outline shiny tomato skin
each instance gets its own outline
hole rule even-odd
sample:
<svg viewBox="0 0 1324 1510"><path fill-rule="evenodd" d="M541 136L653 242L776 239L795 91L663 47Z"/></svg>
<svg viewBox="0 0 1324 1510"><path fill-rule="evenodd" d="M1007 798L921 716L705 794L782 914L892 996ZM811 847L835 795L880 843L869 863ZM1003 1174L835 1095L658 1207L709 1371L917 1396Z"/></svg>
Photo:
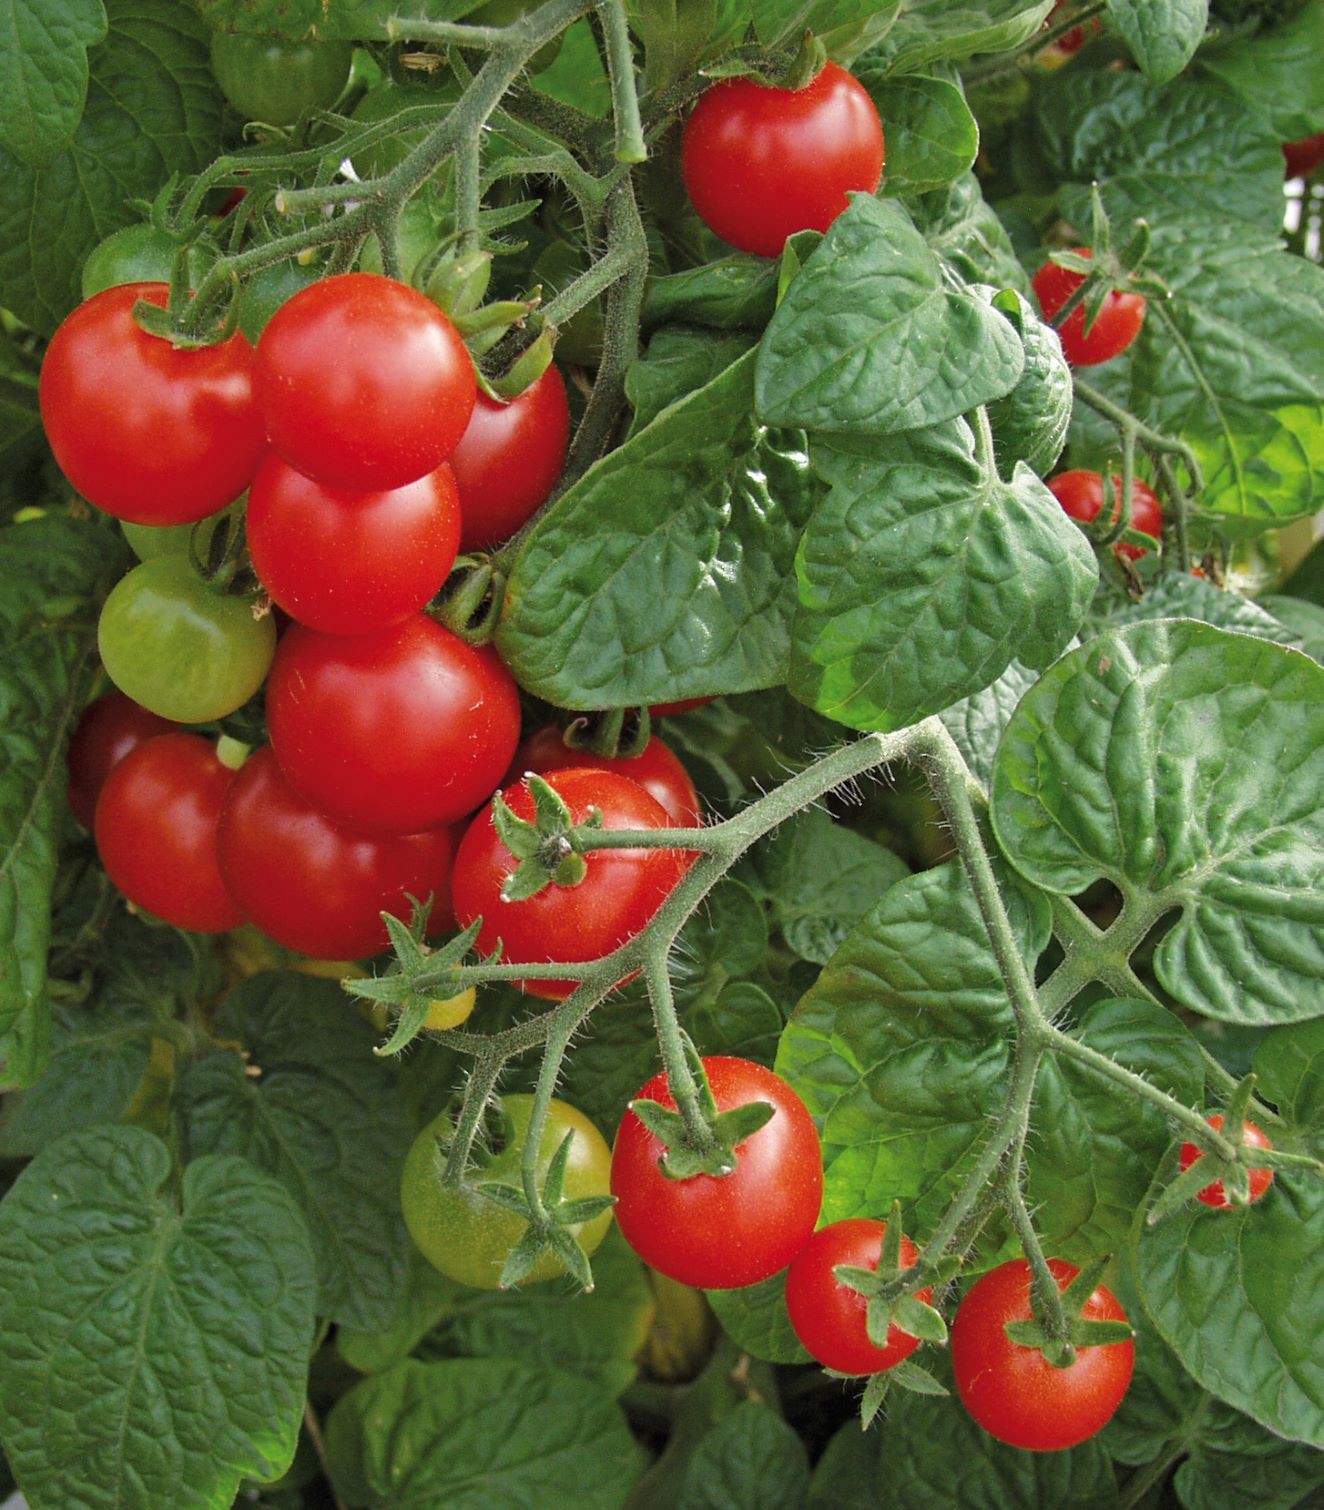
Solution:
<svg viewBox="0 0 1324 1510"><path fill-rule="evenodd" d="M245 919L223 884L217 860L217 828L221 807L234 773L219 760L213 743L197 735L175 732L149 739L125 755L108 774L96 807L95 832L98 851L111 881L131 902L173 926L197 932L219 932L238 927Z"/></svg>
<svg viewBox="0 0 1324 1510"><path fill-rule="evenodd" d="M450 823L473 812L495 789L508 766L519 738L520 711L517 687L493 648L471 646L420 612L391 628L356 636L329 635L295 624L281 638L268 681L266 708L271 741L284 773L298 792L343 826L368 834L411 834Z"/></svg>
<svg viewBox="0 0 1324 1510"><path fill-rule="evenodd" d="M563 887L553 884L531 897L517 902L503 902L499 892L518 862L497 835L490 805L472 821L457 851L452 884L453 907L460 928L482 916L477 948L486 955L501 941L505 963L589 962L611 952L643 928L685 872L688 858L671 849L621 849L588 854L586 876L577 886ZM664 808L638 784L614 772L577 768L548 773L547 783L563 797L576 823L583 822L592 806L600 811L605 829L647 829L673 826ZM501 793L516 816L532 821L535 809L526 781ZM573 981L541 980L525 982L524 990L547 999L562 999L574 989Z"/></svg>
<svg viewBox="0 0 1324 1510"><path fill-rule="evenodd" d="M1197 1192L1197 1198L1203 1203L1215 1209L1237 1209L1227 1197L1223 1181L1217 1180ZM1266 1168L1249 1168L1248 1173L1250 1200L1252 1204L1263 1197L1273 1180L1273 1171ZM1258 1126L1248 1121L1243 1124L1243 1141L1246 1147L1272 1149L1272 1143ZM1203 1156L1203 1150L1193 1143L1184 1142L1180 1151L1180 1168L1183 1172ZM1221 1114L1215 1114L1206 1119L1212 1129L1221 1131L1225 1121Z"/></svg>
<svg viewBox="0 0 1324 1510"><path fill-rule="evenodd" d="M84 709L70 739L67 752L69 805L77 821L89 831L93 828L96 803L108 774L124 756L148 739L176 730L176 724L142 707L116 688L95 699Z"/></svg>
<svg viewBox="0 0 1324 1510"><path fill-rule="evenodd" d="M1063 354L1070 366L1079 367L1103 364L1122 353L1134 342L1144 322L1146 303L1144 295L1113 290L1109 293L1088 333L1085 332L1085 307L1080 304L1058 329ZM1049 261L1034 275L1033 286L1045 318L1051 321L1084 281L1084 276ZM1089 248L1074 248L1079 255L1091 257Z"/></svg>
<svg viewBox="0 0 1324 1510"><path fill-rule="evenodd" d="M669 1179L658 1167L664 1146L628 1109L618 1129L612 1154L611 1191L617 1198L616 1217L623 1236L646 1263L668 1277L694 1287L724 1289L756 1284L787 1267L811 1236L821 1207L823 1184L821 1150L817 1132L804 1104L787 1083L765 1067L741 1058L714 1056L703 1061L719 1112L757 1100L771 1103L776 1110L771 1120L735 1148L736 1168L729 1176L698 1175L682 1180ZM654 1100L670 1110L676 1107L663 1072L643 1086L634 1099Z"/></svg>
<svg viewBox="0 0 1324 1510"><path fill-rule="evenodd" d="M802 1344L823 1366L851 1375L871 1374L892 1368L918 1349L919 1340L892 1323L882 1349L869 1340L866 1326L867 1298L839 1282L832 1271L838 1264L876 1270L887 1224L872 1219L855 1218L835 1222L815 1232L791 1261L786 1283L786 1306L793 1328ZM910 1267L918 1256L913 1243L903 1235L900 1244L901 1267ZM931 1304L932 1292L927 1287L917 1292L916 1299Z"/></svg>
<svg viewBox="0 0 1324 1510"><path fill-rule="evenodd" d="M367 633L401 622L428 603L449 575L459 546L460 502L448 464L400 488L355 492L328 488L292 468L273 452L262 463L250 489L247 516L247 541L255 569L274 601L298 622L326 633L345 635Z"/></svg>
<svg viewBox="0 0 1324 1510"><path fill-rule="evenodd" d="M569 440L570 416L564 381L554 365L520 395L504 404L479 392L469 424L449 460L458 486L463 517L461 547L465 552L488 548L514 534L546 502L561 472Z"/></svg>
<svg viewBox="0 0 1324 1510"><path fill-rule="evenodd" d="M242 333L214 346L185 351L139 329L131 314L138 299L164 307L168 291L166 283L129 283L107 288L73 310L51 338L39 381L40 414L57 461L72 485L93 504L118 518L152 526L194 522L226 506L249 484L263 450L262 428L253 393L253 350Z"/></svg>
<svg viewBox="0 0 1324 1510"><path fill-rule="evenodd" d="M1103 480L1100 473L1086 470L1073 470L1057 474L1047 480L1047 485L1069 517L1084 523L1091 523L1103 508ZM1151 488L1139 479L1133 479L1131 528L1161 540L1163 520L1160 500ZM1115 554L1135 560L1149 554L1145 548L1118 541L1113 547ZM1120 506L1122 480L1119 474L1111 476L1113 516L1114 521Z"/></svg>
<svg viewBox="0 0 1324 1510"><path fill-rule="evenodd" d="M885 154L883 129L876 108L864 87L841 67L831 62L801 90L774 89L746 77L723 79L701 96L685 125L682 141L682 171L688 196L698 215L717 235L740 250L764 256L779 255L788 236L805 229L825 231L848 206L847 191L875 192L880 182Z"/></svg>
<svg viewBox="0 0 1324 1510"><path fill-rule="evenodd" d="M1079 1348L1074 1362L1066 1368L1054 1368L1037 1349L1013 1342L1004 1331L1007 1323L1031 1319L1029 1263L1021 1259L1007 1262L979 1278L960 1303L950 1334L951 1358L957 1391L967 1410L981 1427L1006 1444L1032 1451L1054 1451L1072 1447L1096 1434L1112 1417L1129 1387L1134 1368L1134 1341ZM1082 1320L1126 1321L1125 1311L1106 1288L1098 1286L1082 1309ZM1060 1290L1064 1290L1079 1272L1074 1266L1054 1258L1047 1261Z"/></svg>
<svg viewBox="0 0 1324 1510"><path fill-rule="evenodd" d="M417 290L382 275L355 272L325 278L299 291L274 313L259 338L255 367L255 390L270 443L292 467L330 487L357 490L401 487L434 470L449 456L465 431L475 402L476 381L472 363L461 336L441 310Z"/></svg>
<svg viewBox="0 0 1324 1510"><path fill-rule="evenodd" d="M521 740L507 778L514 782L529 771L541 774L577 767L615 772L637 782L664 808L671 824L680 827L702 825L702 810L693 783L679 758L656 736L652 736L640 754L631 758L607 757L567 746L557 725L548 724Z"/></svg>
<svg viewBox="0 0 1324 1510"><path fill-rule="evenodd" d="M220 871L233 899L255 926L279 944L315 958L353 959L370 956L387 947L388 935L380 916L384 910L407 921L411 913L410 896L422 901L443 891L448 882L452 845L445 828L404 836L368 837L343 829L295 792L284 777L269 745L254 753L236 775L221 812L218 841Z"/></svg>
<svg viewBox="0 0 1324 1510"><path fill-rule="evenodd" d="M1284 157L1286 179L1307 178L1324 162L1324 132L1305 138L1283 144L1282 149Z"/></svg>

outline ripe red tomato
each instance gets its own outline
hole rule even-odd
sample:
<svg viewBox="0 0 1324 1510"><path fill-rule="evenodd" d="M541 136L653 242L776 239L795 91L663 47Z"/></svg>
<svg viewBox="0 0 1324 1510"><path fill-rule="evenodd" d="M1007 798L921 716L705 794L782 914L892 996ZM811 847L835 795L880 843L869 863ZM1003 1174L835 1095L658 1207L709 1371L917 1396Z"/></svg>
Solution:
<svg viewBox="0 0 1324 1510"><path fill-rule="evenodd" d="M838 1264L877 1270L886 1224L875 1220L858 1218L838 1221L814 1233L791 1261L786 1284L786 1304L792 1326L804 1347L824 1366L846 1374L871 1374L894 1367L916 1350L920 1341L894 1324L889 1325L885 1347L878 1347L867 1338L867 1298L838 1281L832 1271ZM913 1264L918 1254L909 1238L901 1236L900 1259L903 1268ZM916 1298L928 1304L932 1300L931 1288L919 1289Z"/></svg>
<svg viewBox="0 0 1324 1510"><path fill-rule="evenodd" d="M1090 366L1107 362L1127 349L1137 337L1144 321L1146 301L1142 295L1130 292L1112 291L1108 295L1088 333L1085 332L1085 312L1083 304L1077 307L1058 330L1064 356L1071 366ZM1045 318L1051 321L1084 281L1084 276L1049 261L1034 275L1033 286ZM1089 248L1075 248L1079 255L1091 257Z"/></svg>
<svg viewBox="0 0 1324 1510"><path fill-rule="evenodd" d="M479 393L467 428L449 460L459 489L463 520L460 548L466 552L487 548L511 536L534 514L551 493L564 463L569 438L570 416L564 381L553 365L523 393L505 404Z"/></svg>
<svg viewBox="0 0 1324 1510"><path fill-rule="evenodd" d="M443 584L454 562L459 543L460 511L454 479L447 464L402 487L358 492L330 488L307 477L271 452L261 465L250 490L247 514L247 540L256 572L274 600L298 622L330 634L361 634L397 624L422 608Z"/></svg>
<svg viewBox="0 0 1324 1510"><path fill-rule="evenodd" d="M338 826L290 788L269 745L253 754L234 778L221 812L218 839L219 867L228 891L250 921L279 944L315 958L353 959L372 955L387 947L388 935L380 915L384 910L408 920L411 895L420 901L443 892L448 883L452 847L449 832L443 828L406 836L365 837Z"/></svg>
<svg viewBox="0 0 1324 1510"><path fill-rule="evenodd" d="M1054 1451L1074 1446L1099 1432L1115 1412L1129 1386L1135 1366L1133 1341L1079 1348L1074 1361L1064 1369L1052 1366L1038 1349L1013 1342L1004 1331L1007 1324L1031 1319L1029 1262L1021 1258L1004 1264L981 1277L963 1298L951 1330L951 1358L957 1390L969 1413L986 1431L1009 1445L1033 1451ZM1081 1312L1083 1321L1127 1320L1121 1305L1102 1285L1092 1293ZM1062 1291L1080 1271L1062 1260L1049 1259L1049 1268Z"/></svg>
<svg viewBox="0 0 1324 1510"><path fill-rule="evenodd" d="M862 85L838 65L829 62L812 82L799 91L768 87L746 77L723 79L702 95L685 125L682 142L682 171L689 198L700 218L724 240L744 251L766 256L778 256L788 236L805 228L825 231L848 206L847 191L874 192L880 183L885 153L883 128L872 100Z"/></svg>
<svg viewBox="0 0 1324 1510"><path fill-rule="evenodd" d="M67 752L69 805L77 821L90 831L93 827L96 803L106 779L113 767L128 753L146 740L177 729L175 724L142 707L120 691L112 690L93 701L83 711L71 737Z"/></svg>
<svg viewBox="0 0 1324 1510"><path fill-rule="evenodd" d="M1201 1202L1216 1209L1235 1209L1226 1194L1223 1181L1217 1180L1200 1190L1197 1197ZM1250 1168L1248 1172L1250 1199L1252 1203L1262 1198L1273 1181L1273 1170L1261 1168ZM1269 1149L1274 1145L1258 1126L1248 1121L1243 1124L1243 1142L1247 1147ZM1184 1142L1180 1152L1180 1167L1183 1172L1203 1156L1203 1150L1193 1143ZM1214 1131L1221 1131L1225 1121L1221 1114L1215 1114L1206 1119Z"/></svg>
<svg viewBox="0 0 1324 1510"><path fill-rule="evenodd" d="M785 1268L809 1239L821 1208L823 1181L821 1150L815 1126L799 1096L778 1075L749 1060L718 1056L703 1061L719 1112L756 1101L770 1102L776 1110L770 1121L735 1147L736 1169L726 1176L697 1175L683 1180L670 1179L659 1166L665 1147L629 1110L618 1129L612 1155L611 1184L618 1226L633 1249L655 1270L686 1285L707 1288L737 1288L760 1282ZM676 1106L663 1072L644 1085L634 1099L654 1100L670 1110Z"/></svg>
<svg viewBox="0 0 1324 1510"><path fill-rule="evenodd" d="M490 805L469 826L456 855L452 885L454 911L461 928L483 918L477 946L486 954L501 940L504 960L518 964L591 961L614 950L644 927L684 873L688 859L671 849L621 849L588 854L586 877L576 886L550 885L532 897L512 903L501 900L500 890L518 863L496 833ZM579 768L549 773L547 780L567 804L576 823L583 822L592 807L600 811L605 829L647 829L673 826L665 809L638 784L613 772ZM502 793L516 816L532 821L536 810L526 782ZM549 999L562 999L574 989L574 981L527 981L528 992Z"/></svg>
<svg viewBox="0 0 1324 1510"><path fill-rule="evenodd" d="M255 367L255 389L269 441L292 467L330 487L357 490L398 488L435 470L455 448L470 419L477 389L473 366L462 338L444 314L419 291L376 273L348 273L320 280L295 294L271 318L259 339Z"/></svg>
<svg viewBox="0 0 1324 1510"><path fill-rule="evenodd" d="M263 450L261 423L252 393L253 351L242 333L211 347L187 350L144 332L133 322L132 309L139 299L164 307L169 289L165 283L130 283L108 288L77 307L58 328L46 353L39 384L40 413L57 462L75 488L96 506L119 518L150 526L196 522L230 503L250 482Z"/></svg>
<svg viewBox="0 0 1324 1510"><path fill-rule="evenodd" d="M420 612L394 627L359 636L326 635L296 624L281 638L268 680L266 708L271 741L284 774L297 791L339 824L367 834L411 834L443 825L471 813L497 788L519 738L520 712L517 686L492 648L471 646Z"/></svg>
<svg viewBox="0 0 1324 1510"><path fill-rule="evenodd" d="M217 825L222 804L234 773L218 759L214 745L198 735L175 732L149 739L125 755L108 774L96 807L95 836L100 857L112 882L130 901L172 925L198 932L218 932L238 927L245 920L224 886L217 862Z"/></svg>
<svg viewBox="0 0 1324 1510"><path fill-rule="evenodd" d="M706 705L714 700L713 696L698 697L657 704L650 707L650 713L655 718L682 714Z"/></svg>
<svg viewBox="0 0 1324 1510"><path fill-rule="evenodd" d="M1306 138L1283 144L1282 149L1285 162L1285 179L1308 178L1324 161L1324 131Z"/></svg>
<svg viewBox="0 0 1324 1510"><path fill-rule="evenodd" d="M1093 521L1103 507L1103 481L1100 473L1086 470L1072 470L1055 475L1047 481L1047 486L1070 517L1085 523ZM1131 528L1161 540L1163 519L1160 500L1150 487L1138 479L1133 479ZM1143 547L1117 542L1113 547L1115 554L1137 560L1149 553ZM1115 474L1110 479L1112 486L1112 521L1116 520L1120 506L1122 478Z"/></svg>
<svg viewBox="0 0 1324 1510"><path fill-rule="evenodd" d="M516 781L527 772L542 774L576 767L616 772L638 783L662 806L673 826L699 826L702 822L702 810L693 783L679 758L657 736L652 736L640 755L628 758L610 758L566 746L559 727L550 723L522 740L516 753L506 780Z"/></svg>

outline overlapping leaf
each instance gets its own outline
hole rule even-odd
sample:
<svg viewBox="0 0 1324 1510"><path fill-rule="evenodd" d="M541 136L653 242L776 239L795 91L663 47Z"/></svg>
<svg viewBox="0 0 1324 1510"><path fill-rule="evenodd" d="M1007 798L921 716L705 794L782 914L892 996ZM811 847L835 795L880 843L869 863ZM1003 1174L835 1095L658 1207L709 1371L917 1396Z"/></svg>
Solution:
<svg viewBox="0 0 1324 1510"><path fill-rule="evenodd" d="M0 142L26 167L44 167L67 146L77 126L86 99L88 80L87 48L104 38L107 18L102 0L9 0L7 25L0 29Z"/></svg>

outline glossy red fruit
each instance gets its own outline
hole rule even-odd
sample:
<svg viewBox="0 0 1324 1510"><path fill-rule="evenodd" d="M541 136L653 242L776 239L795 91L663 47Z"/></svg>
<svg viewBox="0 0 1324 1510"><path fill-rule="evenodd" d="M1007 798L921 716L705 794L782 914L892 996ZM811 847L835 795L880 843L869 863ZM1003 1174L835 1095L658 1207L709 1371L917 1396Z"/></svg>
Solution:
<svg viewBox="0 0 1324 1510"><path fill-rule="evenodd" d="M399 488L433 471L449 456L465 431L475 402L476 378L464 341L446 316L420 292L392 279L372 273L347 273L318 281L299 291L274 313L258 342L254 387L270 443L293 468L333 488L355 490Z"/></svg>
<svg viewBox="0 0 1324 1510"><path fill-rule="evenodd" d="M93 504L116 517L145 525L176 525L200 520L227 505L249 484L263 450L262 426L253 395L253 350L242 333L211 347L177 350L166 340L146 333L133 321L132 310L139 299L164 307L169 293L165 283L127 283L105 289L75 308L54 333L43 363L39 386L41 417L57 461L72 485Z"/></svg>
<svg viewBox="0 0 1324 1510"><path fill-rule="evenodd" d="M450 823L473 812L493 792L508 766L519 738L520 712L517 686L492 647L473 647L423 614L416 614L397 626L362 636L328 635L294 624L281 639L268 679L266 709L271 742L284 773L296 790L340 825L368 834L412 834Z"/></svg>
<svg viewBox="0 0 1324 1510"><path fill-rule="evenodd" d="M220 872L231 895L253 925L283 946L315 958L354 959L373 955L388 946L388 934L379 914L385 911L408 921L413 897L421 901L441 894L448 886L452 847L449 833L444 828L407 836L371 837L355 834L334 823L289 787L269 745L252 755L234 779L221 812L218 841Z"/></svg>
<svg viewBox="0 0 1324 1510"><path fill-rule="evenodd" d="M867 1338L867 1298L836 1279L834 1269L840 1265L877 1270L887 1224L874 1220L858 1218L839 1221L815 1232L791 1261L786 1283L786 1305L791 1324L803 1346L824 1366L845 1374L871 1374L893 1368L917 1349L920 1340L891 1323L884 1347L878 1347ZM903 1235L900 1241L901 1267L910 1267L918 1257L912 1241ZM927 1286L915 1293L918 1300L931 1304L932 1291Z"/></svg>
<svg viewBox="0 0 1324 1510"><path fill-rule="evenodd" d="M1057 474L1047 480L1047 486L1070 517L1084 523L1092 522L1103 508L1103 480L1100 473L1086 470L1073 470ZM1150 487L1138 479L1133 479L1131 527L1157 540L1161 539L1163 520L1160 500ZM1117 542L1113 547L1115 554L1137 560L1149 553L1143 547ZM1111 478L1112 520L1116 519L1120 505L1122 478L1115 474Z"/></svg>
<svg viewBox="0 0 1324 1510"><path fill-rule="evenodd" d="M112 690L90 703L84 710L70 739L67 754L69 804L75 818L87 830L93 829L96 803L106 779L113 767L128 753L146 740L178 729L177 725L145 709L118 690Z"/></svg>
<svg viewBox="0 0 1324 1510"><path fill-rule="evenodd" d="M507 779L513 782L528 772L542 774L576 767L609 771L625 776L641 785L666 811L671 824L677 826L699 826L702 822L702 810L693 783L679 758L656 736L652 736L640 755L628 758L613 758L566 746L559 726L546 725L522 740L517 750Z"/></svg>
<svg viewBox="0 0 1324 1510"><path fill-rule="evenodd" d="M569 440L570 416L564 381L554 365L520 395L506 403L479 393L469 424L449 460L459 489L463 519L461 549L467 552L490 547L514 534L546 502L561 472Z"/></svg>
<svg viewBox="0 0 1324 1510"><path fill-rule="evenodd" d="M679 715L709 704L715 699L712 695L692 698L657 704L650 707L650 713L655 718Z"/></svg>
<svg viewBox="0 0 1324 1510"><path fill-rule="evenodd" d="M766 256L778 256L788 236L805 228L824 232L848 206L848 191L874 192L880 183L885 153L883 128L869 93L851 74L831 62L802 90L775 89L746 77L721 80L701 96L683 130L682 171L687 191L696 212L715 233L740 250Z"/></svg>
<svg viewBox="0 0 1324 1510"><path fill-rule="evenodd" d="M532 897L513 902L502 901L501 888L519 864L497 834L490 805L474 819L459 846L453 871L452 896L457 923L463 928L482 917L477 947L486 955L501 941L504 961L519 964L592 961L610 952L643 929L684 873L689 858L672 849L620 849L588 854L585 879L573 886L550 885ZM596 808L606 829L643 829L672 827L670 816L640 785L614 772L578 768L548 773L546 780L562 797L578 825ZM536 810L526 782L501 793L516 816L532 821ZM528 981L523 989L549 999L562 999L574 989L574 981Z"/></svg>
<svg viewBox="0 0 1324 1510"><path fill-rule="evenodd" d="M1216 1209L1236 1209L1227 1197L1223 1181L1217 1180L1200 1190L1196 1197L1203 1203ZM1253 1204L1264 1196L1273 1181L1273 1171L1266 1168L1250 1168L1248 1172L1250 1200ZM1273 1144L1257 1125L1248 1121L1243 1123L1243 1143L1250 1148L1271 1149ZM1203 1156L1203 1150L1193 1143L1182 1143L1180 1154L1180 1167L1183 1172ZM1217 1131L1223 1130L1224 1118L1220 1113L1207 1118L1210 1127Z"/></svg>
<svg viewBox="0 0 1324 1510"><path fill-rule="evenodd" d="M95 834L100 857L112 882L131 902L176 927L199 932L218 932L238 927L244 917L224 887L217 861L217 827L222 804L234 773L219 760L213 743L197 735L175 732L153 737L126 754L108 774L96 807Z"/></svg>
<svg viewBox="0 0 1324 1510"><path fill-rule="evenodd" d="M1074 1362L1062 1369L1050 1364L1039 1349L1014 1342L1005 1333L1006 1324L1031 1319L1030 1264L1022 1258L1004 1264L979 1278L960 1303L950 1334L951 1358L957 1391L967 1410L981 1427L1008 1445L1034 1451L1053 1451L1072 1447L1096 1434L1112 1417L1128 1389L1134 1370L1134 1343L1130 1341L1078 1348ZM1085 1321L1127 1321L1126 1314L1111 1292L1099 1285L1081 1310ZM1060 1291L1066 1289L1079 1269L1053 1257L1047 1263Z"/></svg>
<svg viewBox="0 0 1324 1510"><path fill-rule="evenodd" d="M1283 144L1282 148L1285 164L1285 178L1290 179L1309 177L1324 161L1324 131L1306 138Z"/></svg>
<svg viewBox="0 0 1324 1510"><path fill-rule="evenodd" d="M342 635L368 633L403 621L428 603L448 577L459 546L460 512L456 485L447 464L400 488L355 492L329 488L301 474L272 452L262 463L250 489L247 513L247 542L257 574L277 604L299 622L322 632Z"/></svg>
<svg viewBox="0 0 1324 1510"><path fill-rule="evenodd" d="M1058 329L1063 354L1070 365L1080 367L1105 363L1124 351L1136 340L1144 320L1146 301L1141 294L1113 291L1108 295L1088 333L1085 332L1085 307L1080 304ZM1084 281L1084 276L1049 261L1034 275L1033 286L1045 318L1051 322ZM1075 248L1078 255L1091 257L1089 248Z"/></svg>
<svg viewBox="0 0 1324 1510"><path fill-rule="evenodd" d="M716 1055L703 1061L719 1112L760 1100L775 1107L771 1120L735 1147L736 1168L725 1177L700 1174L684 1179L669 1179L658 1163L666 1150L631 1110L622 1119L613 1148L611 1176L617 1222L628 1243L651 1267L683 1284L706 1288L735 1288L758 1283L785 1268L809 1239L821 1208L823 1184L821 1150L816 1129L802 1101L785 1081L768 1069L744 1059ZM642 1087L633 1100L654 1100L669 1110L676 1108L665 1074L659 1074Z"/></svg>

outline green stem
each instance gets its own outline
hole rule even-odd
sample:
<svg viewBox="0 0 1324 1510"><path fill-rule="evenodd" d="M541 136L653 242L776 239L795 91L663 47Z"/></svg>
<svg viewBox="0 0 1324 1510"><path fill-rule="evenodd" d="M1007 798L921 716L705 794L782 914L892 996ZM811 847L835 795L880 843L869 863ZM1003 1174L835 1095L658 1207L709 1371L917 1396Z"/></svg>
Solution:
<svg viewBox="0 0 1324 1510"><path fill-rule="evenodd" d="M562 1007L554 1015L558 1020L548 1036L531 1107L529 1122L521 1155L521 1174L523 1190L532 1219L541 1224L549 1220L538 1185L539 1153L553 1095L576 1022ZM576 1002L575 1011L579 1011L582 1005Z"/></svg>
<svg viewBox="0 0 1324 1510"><path fill-rule="evenodd" d="M461 1183L468 1168L472 1148L481 1125L485 1109L495 1089L504 1060L497 1054L484 1052L475 1061L469 1072L448 1155L442 1173L442 1183L453 1186Z"/></svg>
<svg viewBox="0 0 1324 1510"><path fill-rule="evenodd" d="M667 966L667 946L659 939L646 956L645 972L653 1013L654 1022L669 1090L683 1119L688 1143L697 1152L705 1152L715 1147L715 1139L701 1109L698 1087L685 1054L684 1041L677 1014Z"/></svg>
<svg viewBox="0 0 1324 1510"><path fill-rule="evenodd" d="M1032 1273L1033 1312L1048 1336L1062 1344L1065 1350L1064 1365L1074 1360L1075 1351L1070 1342L1070 1329L1059 1287L1050 1269L1027 1205L1021 1185L1021 1149L1017 1148L1014 1161L1005 1178L1006 1206Z"/></svg>
<svg viewBox="0 0 1324 1510"><path fill-rule="evenodd" d="M627 19L621 0L597 0L596 9L603 28L613 105L616 139L615 155L618 161L631 164L644 162L648 155L643 136L635 77L633 54Z"/></svg>

